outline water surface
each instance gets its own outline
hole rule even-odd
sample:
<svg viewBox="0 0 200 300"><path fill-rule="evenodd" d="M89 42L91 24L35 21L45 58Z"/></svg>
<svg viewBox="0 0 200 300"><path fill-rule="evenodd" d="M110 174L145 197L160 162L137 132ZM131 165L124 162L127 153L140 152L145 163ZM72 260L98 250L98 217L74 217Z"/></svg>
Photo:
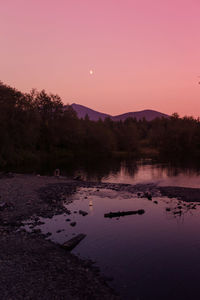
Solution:
<svg viewBox="0 0 200 300"><path fill-rule="evenodd" d="M125 161L120 163L112 164L107 163L107 165L102 164L101 169L98 164L97 166L94 164L92 169L88 164L88 168L85 168L74 170L73 176L80 175L84 180L93 181L98 181L114 183L122 183L129 184L146 183L153 182L165 186L173 186L192 187L196 188L200 187L200 168L196 165L178 166L168 163L154 163L150 160L141 160L139 161Z"/></svg>
<svg viewBox="0 0 200 300"><path fill-rule="evenodd" d="M67 206L71 211L71 215L64 214L55 216L51 219L40 219L46 223L40 226L43 233L52 232L51 240L61 244L75 235L81 233L88 235L72 252L78 255L94 260L101 270L103 274L113 278L111 285L121 294L123 299L190 299L199 299L200 289L198 279L200 272L200 209L198 205L194 208L189 208L187 203L178 200L161 197L156 197L151 201L145 198L139 198L135 195L127 192L117 192L109 189L81 188L72 197L73 202ZM110 219L103 216L110 211L135 210L144 209L145 213L141 215L133 215ZM88 212L88 216L83 216L78 213L80 209ZM71 221L77 222L75 228L70 225Z"/></svg>
<svg viewBox="0 0 200 300"><path fill-rule="evenodd" d="M131 173L130 165L129 168L124 164L122 164L119 172L115 173L111 173L107 176L101 179L106 182L125 183L132 184L153 182L157 183L162 186L173 186L192 187L196 188L200 187L200 170L193 169L189 168L184 169L179 167L170 166L167 164L153 164L149 163L145 164L138 163L136 169L133 168Z"/></svg>

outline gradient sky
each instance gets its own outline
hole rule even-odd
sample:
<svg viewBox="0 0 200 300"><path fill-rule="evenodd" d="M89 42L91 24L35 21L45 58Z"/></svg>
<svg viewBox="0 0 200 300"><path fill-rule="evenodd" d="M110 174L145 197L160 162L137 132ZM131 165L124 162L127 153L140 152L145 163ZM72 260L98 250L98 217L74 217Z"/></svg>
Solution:
<svg viewBox="0 0 200 300"><path fill-rule="evenodd" d="M186 115L200 116L200 54L200 0L195 0L0 0L0 80L23 91L28 92L32 88L43 89L61 96L64 103L78 103L103 112L115 115L129 111L135 111L145 109L153 109L170 114L177 111L181 116ZM95 71L91 76L90 70Z"/></svg>

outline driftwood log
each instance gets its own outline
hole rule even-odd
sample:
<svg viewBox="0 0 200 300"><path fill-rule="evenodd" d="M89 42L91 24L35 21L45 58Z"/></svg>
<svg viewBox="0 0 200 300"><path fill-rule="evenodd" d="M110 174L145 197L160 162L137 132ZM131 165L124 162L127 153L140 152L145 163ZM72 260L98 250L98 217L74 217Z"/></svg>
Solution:
<svg viewBox="0 0 200 300"><path fill-rule="evenodd" d="M116 212L112 212L105 214L104 215L105 218L122 217L121 216L133 215L137 214L141 215L145 213L146 212L142 209L134 211L125 211L119 212L121 211Z"/></svg>
<svg viewBox="0 0 200 300"><path fill-rule="evenodd" d="M78 234L78 235L71 239L67 241L62 245L66 250L70 251L78 245L86 236L85 234Z"/></svg>

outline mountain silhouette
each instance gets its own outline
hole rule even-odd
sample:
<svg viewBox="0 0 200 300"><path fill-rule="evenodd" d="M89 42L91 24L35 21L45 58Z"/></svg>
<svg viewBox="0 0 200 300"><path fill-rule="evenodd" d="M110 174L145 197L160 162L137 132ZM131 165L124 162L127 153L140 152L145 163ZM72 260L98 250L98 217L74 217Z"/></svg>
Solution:
<svg viewBox="0 0 200 300"><path fill-rule="evenodd" d="M140 120L144 118L148 121L150 121L156 118L163 118L161 117L167 118L170 116L168 115L157 111L151 110L145 110L133 112L129 112L115 116L111 116L111 115L99 112L91 109L85 106L74 103L70 106L76 111L78 118L85 118L86 115L88 115L89 119L94 121L98 121L100 119L104 120L107 117L111 118L114 121L123 121L130 117L132 118L136 118L136 120Z"/></svg>

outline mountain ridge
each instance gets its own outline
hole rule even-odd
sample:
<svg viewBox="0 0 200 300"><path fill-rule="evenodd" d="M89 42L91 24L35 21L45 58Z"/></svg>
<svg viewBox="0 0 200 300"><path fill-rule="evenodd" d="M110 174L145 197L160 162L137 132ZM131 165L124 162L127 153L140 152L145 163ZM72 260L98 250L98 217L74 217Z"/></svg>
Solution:
<svg viewBox="0 0 200 300"><path fill-rule="evenodd" d="M89 119L93 121L97 121L100 119L104 120L104 119L108 117L112 119L114 121L123 121L130 117L133 118L137 118L135 119L140 120L144 118L148 121L154 120L156 118L161 118L163 117L168 119L169 115L153 110L149 109L133 112L129 112L121 114L114 116L104 113L102 113L87 107L79 104L74 103L70 106L76 111L78 118L85 118L86 115L88 115Z"/></svg>

